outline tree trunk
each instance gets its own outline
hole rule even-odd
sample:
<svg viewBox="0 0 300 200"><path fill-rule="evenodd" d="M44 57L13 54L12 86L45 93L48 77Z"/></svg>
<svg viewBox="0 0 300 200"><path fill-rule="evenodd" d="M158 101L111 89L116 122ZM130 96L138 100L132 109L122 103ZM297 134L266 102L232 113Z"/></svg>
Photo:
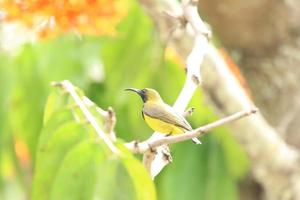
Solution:
<svg viewBox="0 0 300 200"><path fill-rule="evenodd" d="M283 1L253 0L254 1L232 0L219 1L215 0L199 0L199 7L200 13L205 16L215 32L228 49L243 72L251 89L255 102L268 121L273 125L284 140L295 147L300 148L300 135L299 133L300 125L299 121L300 117L300 32L300 1L295 0Z"/></svg>
<svg viewBox="0 0 300 200"><path fill-rule="evenodd" d="M300 136L299 132L300 126L300 53L300 2L296 0L284 1L252 0L254 1L230 0L221 1L213 0L199 0L198 4L201 15L206 17L207 21L229 51L242 71L252 92L255 103L268 121L276 130L280 137L289 144L299 149L300 147ZM258 182L263 183L267 199L297 199L297 194L284 195L284 191L288 192L295 184L294 180L298 175L293 176L286 174L286 177L283 176L278 184L283 186L282 188L274 187L269 184L267 180L258 180ZM255 173L255 169L253 169L255 178L260 179L259 175ZM273 177L271 172L270 176L266 176L265 179ZM277 173L285 174L281 170Z"/></svg>

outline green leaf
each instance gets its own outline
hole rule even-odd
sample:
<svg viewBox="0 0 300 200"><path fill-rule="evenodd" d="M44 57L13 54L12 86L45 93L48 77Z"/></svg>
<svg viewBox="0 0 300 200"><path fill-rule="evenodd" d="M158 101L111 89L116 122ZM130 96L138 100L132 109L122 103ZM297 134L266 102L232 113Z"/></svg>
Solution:
<svg viewBox="0 0 300 200"><path fill-rule="evenodd" d="M119 141L116 144L120 150L120 155L113 155L102 140L100 140L88 123L83 123L77 118L81 111L78 107L71 108L70 105L74 105L74 101L67 94L63 95L56 91L50 95L45 108L44 125L43 130L40 136L36 158L35 171L33 184L32 199L37 200L41 199L46 200L73 199L103 199L107 200L111 199L146 200L155 200L156 198L154 185L150 177L141 163L123 146L123 142ZM88 109L96 120L100 123L102 116L94 112L96 105ZM83 97L84 95L81 90L79 96Z"/></svg>
<svg viewBox="0 0 300 200"><path fill-rule="evenodd" d="M45 131L45 133L50 135L45 143L41 142L38 149L37 158L34 181L33 186L33 192L32 199L49 199L49 188L50 190L57 172L59 165L62 161L69 150L75 145L87 137L84 128L80 125L74 122L68 122L59 127L58 129L53 132L49 131Z"/></svg>
<svg viewBox="0 0 300 200"><path fill-rule="evenodd" d="M121 143L121 144L117 146L122 150L123 154L121 158L124 166L127 170L135 188L136 194L137 194L137 198L135 199L142 200L149 200L156 199L156 193L154 185L149 174L145 169L141 162L137 160L133 156Z"/></svg>
<svg viewBox="0 0 300 200"><path fill-rule="evenodd" d="M51 191L51 199L56 200L66 200L93 199L94 189L95 185L97 181L97 172L102 163L105 158L105 155L100 145L95 142L82 142L71 150L70 151L61 164L60 168L57 174L53 187L48 191ZM108 176L114 176L114 174L108 174Z"/></svg>

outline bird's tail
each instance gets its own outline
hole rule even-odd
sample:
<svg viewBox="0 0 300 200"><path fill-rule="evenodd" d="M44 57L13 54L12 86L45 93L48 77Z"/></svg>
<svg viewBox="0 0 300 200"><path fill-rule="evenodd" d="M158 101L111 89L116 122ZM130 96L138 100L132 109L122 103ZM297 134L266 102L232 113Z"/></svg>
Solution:
<svg viewBox="0 0 300 200"><path fill-rule="evenodd" d="M202 144L200 140L197 138L192 138L192 140L195 144L199 145L197 144Z"/></svg>

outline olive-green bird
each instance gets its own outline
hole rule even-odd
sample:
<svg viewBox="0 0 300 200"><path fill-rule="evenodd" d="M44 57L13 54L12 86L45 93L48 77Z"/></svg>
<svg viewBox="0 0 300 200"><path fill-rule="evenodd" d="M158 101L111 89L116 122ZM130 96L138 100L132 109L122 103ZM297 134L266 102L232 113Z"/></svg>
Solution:
<svg viewBox="0 0 300 200"><path fill-rule="evenodd" d="M189 131L193 130L190 124L186 121L184 117L179 114L170 106L164 102L157 91L153 89L147 88L140 90L141 89L128 88L127 91L132 91L138 94L142 98L143 102L142 116L148 125L155 131L168 135L180 134ZM192 138L193 142L197 144L202 144L197 138Z"/></svg>

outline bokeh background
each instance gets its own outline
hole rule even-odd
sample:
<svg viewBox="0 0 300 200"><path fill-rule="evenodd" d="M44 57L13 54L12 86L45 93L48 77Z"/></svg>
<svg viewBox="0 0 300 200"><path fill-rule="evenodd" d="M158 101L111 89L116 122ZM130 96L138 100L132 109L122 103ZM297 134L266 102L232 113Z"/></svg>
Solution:
<svg viewBox="0 0 300 200"><path fill-rule="evenodd" d="M59 1L38 1L40 5L28 0L28 5L36 5L28 8L18 5L13 1L1 1L0 50L0 199L21 200L30 199L34 187L33 180L37 169L36 158L43 122L44 110L48 95L55 89L49 84L53 81L69 80L78 87L92 100L103 109L113 106L117 119L115 131L119 139L126 141L147 139L152 132L143 121L140 111L142 103L138 97L123 91L128 87L144 88L149 87L157 89L168 104L173 104L183 85L185 79L184 66L184 57L163 42L152 19L138 1L129 0L109 1L77 1L60 1L64 4L59 8ZM202 0L199 4L201 15L211 24L215 34L214 41L217 46L227 47L228 53L246 75L255 100L273 125L279 124L285 114L281 115L290 103L289 99L299 97L299 69L294 69L295 64L298 60L299 44L292 42L300 25L291 20L292 25L282 27L278 20L283 15L274 16L270 14L281 12L281 6L277 5L275 13L264 10L270 3L255 5L244 5L243 1L223 2L208 1ZM244 150L231 133L226 125L212 130L201 140L203 145L197 146L188 141L172 145L173 162L163 170L154 181L157 198L165 200L198 199L213 200L257 199L262 198L263 189L251 176L251 163ZM210 102L204 96L204 91L200 88L195 94L189 105L195 108L195 112L188 120L194 128L218 119ZM300 144L297 139L295 125L296 116L283 128L289 135L282 135L296 147ZM109 188L112 192L127 193L126 186L116 184ZM92 188L94 184L87 179L80 183ZM55 16L56 24L49 17L45 23L41 16ZM126 199L126 196L118 195L107 199ZM259 10L261 14L252 19L252 14ZM288 35L282 28L290 31L293 36ZM292 55L294 60L284 63ZM250 8L249 13L242 12ZM281 51L275 51L279 46ZM289 77L288 82L283 77ZM282 69L282 62L286 68ZM78 17L82 13L86 14ZM135 157L140 160L140 156Z"/></svg>

